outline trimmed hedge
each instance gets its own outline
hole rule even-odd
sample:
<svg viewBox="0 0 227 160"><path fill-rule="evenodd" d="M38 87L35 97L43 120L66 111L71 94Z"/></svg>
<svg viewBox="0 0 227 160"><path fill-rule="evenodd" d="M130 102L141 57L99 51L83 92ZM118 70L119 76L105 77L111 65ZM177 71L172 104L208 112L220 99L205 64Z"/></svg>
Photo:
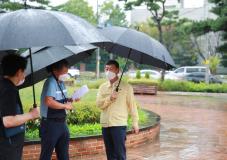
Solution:
<svg viewBox="0 0 227 160"><path fill-rule="evenodd" d="M212 84L200 83L196 83L184 81L178 81L166 80L163 82L159 82L158 85L158 90L163 91L175 91L192 92L201 92L218 93L227 93L227 84Z"/></svg>
<svg viewBox="0 0 227 160"><path fill-rule="evenodd" d="M166 80L162 82L163 81L157 81L146 79L131 79L127 81L134 86L134 84L138 84L153 85L158 86L158 90L161 91L174 91L193 92L200 92L219 93L227 93L227 83L221 84L212 84L200 83L196 83L185 81L180 81Z"/></svg>

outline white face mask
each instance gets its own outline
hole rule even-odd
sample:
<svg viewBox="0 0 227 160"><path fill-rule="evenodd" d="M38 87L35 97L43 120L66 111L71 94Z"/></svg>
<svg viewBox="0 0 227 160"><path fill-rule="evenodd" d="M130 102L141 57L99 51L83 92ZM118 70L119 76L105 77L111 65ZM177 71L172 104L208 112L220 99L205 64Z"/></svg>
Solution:
<svg viewBox="0 0 227 160"><path fill-rule="evenodd" d="M115 78L116 76L116 74L114 72L108 71L106 73L105 71L106 78L109 80L111 80Z"/></svg>
<svg viewBox="0 0 227 160"><path fill-rule="evenodd" d="M58 79L61 81L64 81L70 78L68 74L67 73L65 74L60 75Z"/></svg>
<svg viewBox="0 0 227 160"><path fill-rule="evenodd" d="M23 79L19 81L17 85L18 86L22 85L24 83L25 79Z"/></svg>

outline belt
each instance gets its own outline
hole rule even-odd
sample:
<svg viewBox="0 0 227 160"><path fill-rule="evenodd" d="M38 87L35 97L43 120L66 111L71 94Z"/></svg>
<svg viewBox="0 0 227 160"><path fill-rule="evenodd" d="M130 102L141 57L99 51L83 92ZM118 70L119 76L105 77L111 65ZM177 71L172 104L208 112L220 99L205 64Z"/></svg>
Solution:
<svg viewBox="0 0 227 160"><path fill-rule="evenodd" d="M65 117L61 118L46 118L42 117L42 120L47 121L61 122L65 122L66 120L66 118Z"/></svg>

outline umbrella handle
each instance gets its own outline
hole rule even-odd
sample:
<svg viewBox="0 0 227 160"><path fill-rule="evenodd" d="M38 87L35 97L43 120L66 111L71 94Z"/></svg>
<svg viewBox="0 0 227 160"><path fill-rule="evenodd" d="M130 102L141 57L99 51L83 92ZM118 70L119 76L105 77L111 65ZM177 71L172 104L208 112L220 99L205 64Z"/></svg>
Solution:
<svg viewBox="0 0 227 160"><path fill-rule="evenodd" d="M34 79L33 63L32 59L32 55L31 48L29 48L30 61L31 73L32 88L33 92L33 100L34 104L33 102L33 108L36 108L37 107L36 100L35 88Z"/></svg>
<svg viewBox="0 0 227 160"><path fill-rule="evenodd" d="M119 82L115 90L117 93L119 90L119 88L123 75L127 65L129 57L130 57L132 49L130 48L127 58L126 62L121 75L120 78Z"/></svg>

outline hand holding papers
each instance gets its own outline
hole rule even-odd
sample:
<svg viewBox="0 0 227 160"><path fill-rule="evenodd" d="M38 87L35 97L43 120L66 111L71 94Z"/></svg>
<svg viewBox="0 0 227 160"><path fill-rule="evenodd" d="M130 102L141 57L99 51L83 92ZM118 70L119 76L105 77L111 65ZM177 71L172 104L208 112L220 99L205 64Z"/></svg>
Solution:
<svg viewBox="0 0 227 160"><path fill-rule="evenodd" d="M77 90L73 93L72 98L74 100L79 99L85 95L89 90L87 86L88 85L83 85L82 87Z"/></svg>

